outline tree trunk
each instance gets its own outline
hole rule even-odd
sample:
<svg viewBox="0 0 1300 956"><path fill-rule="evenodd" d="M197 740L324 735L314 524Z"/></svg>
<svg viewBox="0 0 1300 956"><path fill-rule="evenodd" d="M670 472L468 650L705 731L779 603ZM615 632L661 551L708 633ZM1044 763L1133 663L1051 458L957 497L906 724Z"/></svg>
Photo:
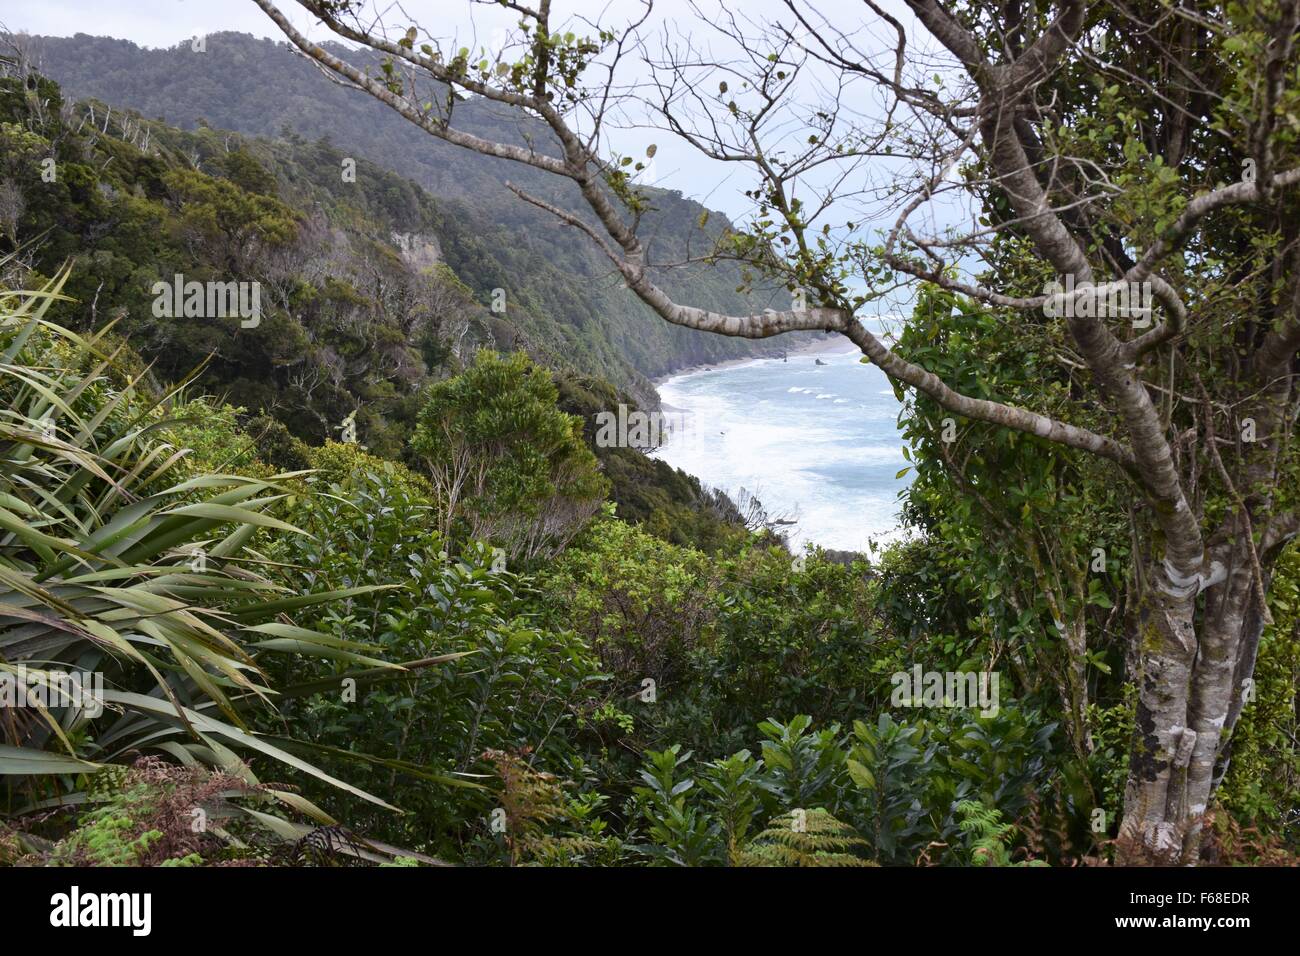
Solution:
<svg viewBox="0 0 1300 956"><path fill-rule="evenodd" d="M1190 682L1196 649L1193 596L1172 595L1151 588L1139 596L1137 613L1138 673L1133 675L1139 691L1125 796L1124 816L1119 831L1120 863L1175 863L1181 858L1187 813L1181 796L1196 734L1187 727ZM1146 580L1159 581L1163 576L1153 567Z"/></svg>
<svg viewBox="0 0 1300 956"><path fill-rule="evenodd" d="M1227 744L1243 706L1264 619L1258 604L1254 567L1241 527L1228 544L1217 552L1227 566L1224 578L1203 591L1203 605L1198 612L1196 594L1171 594L1155 585L1140 595L1136 635L1138 670L1133 676L1139 692L1123 818L1118 835L1119 862L1129 865L1196 864L1206 811L1226 769ZM1151 568L1146 580L1162 581L1158 569Z"/></svg>

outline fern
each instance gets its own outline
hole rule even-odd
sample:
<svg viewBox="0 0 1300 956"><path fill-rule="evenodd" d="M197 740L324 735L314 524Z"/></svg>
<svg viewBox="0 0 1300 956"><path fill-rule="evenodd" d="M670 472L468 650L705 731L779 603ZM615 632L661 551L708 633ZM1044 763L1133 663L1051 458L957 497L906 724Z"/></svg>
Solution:
<svg viewBox="0 0 1300 956"><path fill-rule="evenodd" d="M575 828L583 824L564 794L562 783L554 775L536 770L528 765L528 747L518 752L488 750L482 756L494 766L502 782L501 807L505 815L504 841L511 865L573 865L609 846L608 842L591 833L580 832Z"/></svg>
<svg viewBox="0 0 1300 956"><path fill-rule="evenodd" d="M823 867L860 867L877 865L862 855L869 846L853 827L840 821L823 809L810 809L805 811L797 810L776 819L771 826L760 833L739 853L738 864L742 866Z"/></svg>
<svg viewBox="0 0 1300 956"><path fill-rule="evenodd" d="M995 807L990 807L978 801L966 800L955 804L955 809L959 817L959 829L966 838L970 851L970 864L977 866L1043 866L1048 865L1041 860L1029 860L1019 863L1012 863L1010 847L1019 830L1015 824L1002 822L1001 812Z"/></svg>

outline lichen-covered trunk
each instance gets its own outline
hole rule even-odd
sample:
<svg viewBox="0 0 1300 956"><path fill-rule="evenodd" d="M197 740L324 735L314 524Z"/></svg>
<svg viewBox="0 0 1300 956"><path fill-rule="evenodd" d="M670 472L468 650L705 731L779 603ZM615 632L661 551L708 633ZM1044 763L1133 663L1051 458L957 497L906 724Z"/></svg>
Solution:
<svg viewBox="0 0 1300 956"><path fill-rule="evenodd" d="M1139 596L1135 639L1137 671L1133 676L1139 691L1123 815L1117 841L1121 864L1194 864L1198 858L1205 813L1227 766L1227 744L1246 697L1264 617L1257 599L1268 582L1257 581L1247 542L1239 538L1217 551L1226 568L1222 579L1199 595L1175 595L1155 586ZM1156 568L1147 580L1160 581Z"/></svg>
<svg viewBox="0 0 1300 956"><path fill-rule="evenodd" d="M1132 676L1139 690L1131 748L1123 817L1119 831L1120 863L1175 862L1182 854L1182 835L1186 819L1182 785L1195 737L1188 734L1187 722L1189 687L1196 650L1194 598L1175 597L1151 590L1139 597L1136 626L1138 672Z"/></svg>

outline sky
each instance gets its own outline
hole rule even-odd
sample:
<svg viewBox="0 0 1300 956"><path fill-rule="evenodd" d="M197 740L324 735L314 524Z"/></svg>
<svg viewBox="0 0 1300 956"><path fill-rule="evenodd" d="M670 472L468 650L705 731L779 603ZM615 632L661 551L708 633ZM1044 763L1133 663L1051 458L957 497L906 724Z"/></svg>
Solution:
<svg viewBox="0 0 1300 956"><path fill-rule="evenodd" d="M0 7L0 23L11 31L45 35L68 36L79 33L128 39L146 47L168 47L195 34L231 30L280 39L278 29L261 10L248 0L89 0L6 0ZM307 22L306 15L293 19L300 26Z"/></svg>

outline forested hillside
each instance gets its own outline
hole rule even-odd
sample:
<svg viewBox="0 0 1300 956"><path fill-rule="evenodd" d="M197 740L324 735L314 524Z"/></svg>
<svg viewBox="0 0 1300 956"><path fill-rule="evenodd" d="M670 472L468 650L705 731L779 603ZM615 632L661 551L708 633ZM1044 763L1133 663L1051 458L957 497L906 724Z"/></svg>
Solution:
<svg viewBox="0 0 1300 956"><path fill-rule="evenodd" d="M564 381L564 408L584 416L587 440L594 445L596 413L624 402L653 407L657 399L644 380L596 329L591 293L537 256L514 247L504 229L475 228L472 214L455 202L436 201L418 186L363 159L355 183L341 179L342 153L320 140L251 138L203 126L191 133L92 103L76 105L63 101L57 84L32 74L28 90L16 77L0 82L0 180L6 201L0 248L10 254L3 268L13 284L37 284L68 261L77 263L64 289L74 302L53 304L51 317L84 332L109 324L124 347L123 366L146 374L157 389L195 376L195 389L239 407L265 458L287 468L304 465L302 447L340 438L347 419L354 423L360 441L376 453L412 462L408 445L423 388L462 369L480 347L525 351ZM633 447L597 448L613 483L612 494L630 520L647 521L672 540L722 542L742 526L732 503ZM192 281L216 276L259 283L261 312L256 322L155 314L155 283L172 284L177 273ZM502 312L491 309L492 289L509 281L512 291ZM61 174L44 183L41 160L56 157ZM620 380L635 397L608 382Z"/></svg>
<svg viewBox="0 0 1300 956"><path fill-rule="evenodd" d="M317 69L284 44L226 31L205 37L206 51L198 54L187 41L165 50L144 49L126 40L80 34L72 37L23 37L19 44L37 69L59 82L71 99L91 98L190 130L201 125L277 139L290 131L312 141L323 139L343 156L371 161L418 184L439 200L443 213L437 229L450 264L483 304L493 288L505 288L508 301L524 309L523 328L534 327L534 339L582 369L649 397L643 381L681 368L748 354L771 353L777 345L707 335L660 322L615 279L596 248L505 188L508 179L546 198L566 194L548 179L491 157L472 156L432 139L363 93L321 83ZM707 256L726 219L673 191L649 188L654 208L644 217L653 261L668 266ZM725 263L713 268L694 263L664 273L664 284L706 307L726 312L788 306L789 293L738 294L742 271ZM458 119L475 131L512 142L541 141L543 132L480 101L468 100L456 106ZM340 45L334 51L373 65ZM316 168L322 183L332 171L325 165Z"/></svg>

